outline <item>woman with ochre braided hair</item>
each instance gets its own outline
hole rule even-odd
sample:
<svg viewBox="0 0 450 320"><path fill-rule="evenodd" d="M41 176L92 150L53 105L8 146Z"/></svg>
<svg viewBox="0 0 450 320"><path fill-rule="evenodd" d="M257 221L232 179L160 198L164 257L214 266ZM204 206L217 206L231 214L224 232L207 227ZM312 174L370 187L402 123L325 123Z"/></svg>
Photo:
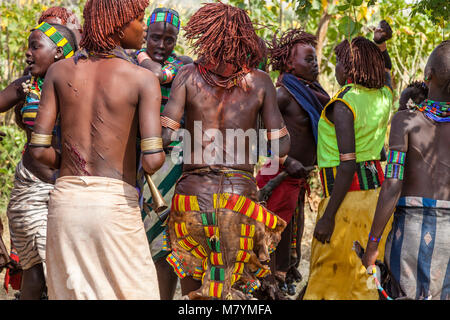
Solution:
<svg viewBox="0 0 450 320"><path fill-rule="evenodd" d="M46 289L45 284L45 256L47 216L49 193L53 188L53 184L57 176L57 171L39 163L32 158L29 149L32 133L41 95L42 87L46 73L51 64L62 59L71 57L78 48L74 34L65 26L43 22L33 29L28 39L28 49L26 53L26 59L31 75L22 77L14 81L0 93L0 112L5 112L24 100L21 111L22 121L25 126L27 137L27 143L21 160L16 169L15 181L7 211L12 243L18 253L23 270L23 276L21 288L21 299L40 299ZM55 124L53 144L58 148L58 126Z"/></svg>
<svg viewBox="0 0 450 320"><path fill-rule="evenodd" d="M335 48L336 58L336 78L342 88L323 109L318 127L318 144L317 148L318 164L325 196L320 205L311 248L310 273L304 299L356 300L378 299L377 289L368 287L368 276L359 258L352 249L353 242L357 240L365 247L367 243L367 235L373 219L376 204L381 185L384 179L380 161L380 154L384 144L387 125L392 106L392 90L385 86L387 76L383 54L374 43L362 37L357 37L350 42L344 40ZM384 254L380 250L380 258Z"/></svg>
<svg viewBox="0 0 450 320"><path fill-rule="evenodd" d="M84 23L80 49L72 59L61 62L51 67L47 75L42 99L35 127L35 133L47 138L51 134L52 124L59 113L61 120L61 151L60 155L47 141L32 147L33 157L61 171L49 200L47 244L48 272L47 278L49 299L104 299L160 299L154 264L152 260L141 216L136 185L137 160L141 155L136 152L138 130L141 136L142 166L147 173L152 174L159 169L164 160L161 135L160 112L161 95L158 80L151 72L134 64L134 60L126 54L125 49L139 50L143 42L145 10L149 0L88 0L83 11Z"/></svg>
<svg viewBox="0 0 450 320"><path fill-rule="evenodd" d="M269 76L256 68L263 58L262 47L250 19L244 10L218 2L206 4L195 13L185 27L187 39L193 42L194 52L200 57L195 63L184 66L175 79L169 101L162 114L163 140L166 146L172 142L172 134L180 128L180 121L185 113L185 129L194 137L184 144L183 174L176 184L168 224L171 252L166 259L180 278L182 295L186 295L191 299L250 299L260 284L258 279L268 275L270 270L266 263L270 258L269 252L276 246L286 222L256 202L257 185L253 176L254 164L249 150L257 144L246 138L242 144L235 136L224 133L236 130L256 130L258 113L261 112L271 145L279 143L279 156L284 156L289 151L290 139L276 101L276 91ZM219 145L212 155L209 146L195 130L212 136ZM235 140L247 148L248 152L236 148ZM198 148L203 152L187 152Z"/></svg>

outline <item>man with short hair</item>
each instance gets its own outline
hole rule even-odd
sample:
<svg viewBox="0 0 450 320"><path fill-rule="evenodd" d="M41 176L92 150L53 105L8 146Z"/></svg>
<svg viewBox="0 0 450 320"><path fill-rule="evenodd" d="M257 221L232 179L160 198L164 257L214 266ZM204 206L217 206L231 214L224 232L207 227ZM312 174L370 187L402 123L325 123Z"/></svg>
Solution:
<svg viewBox="0 0 450 320"><path fill-rule="evenodd" d="M407 297L413 299L450 300L450 172L450 150L448 146L450 131L450 41L446 40L436 47L431 54L425 68L425 80L428 86L428 98L411 111L407 109L396 113L392 121L390 134L388 162L385 171L386 179L382 186L363 261L364 266L371 271L377 257L379 244L389 220L394 212L393 226L386 240L385 261L395 279L399 284Z"/></svg>

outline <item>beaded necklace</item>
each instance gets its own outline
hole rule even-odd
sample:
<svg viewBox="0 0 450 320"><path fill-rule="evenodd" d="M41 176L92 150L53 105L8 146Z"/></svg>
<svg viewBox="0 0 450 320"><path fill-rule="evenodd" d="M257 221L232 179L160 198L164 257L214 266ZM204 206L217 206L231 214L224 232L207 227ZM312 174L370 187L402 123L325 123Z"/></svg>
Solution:
<svg viewBox="0 0 450 320"><path fill-rule="evenodd" d="M89 56L110 59L115 58L119 58L125 60L134 64L136 64L136 61L129 55L127 53L122 47L119 46L115 48L108 52L100 53L89 52Z"/></svg>
<svg viewBox="0 0 450 320"><path fill-rule="evenodd" d="M440 102L431 100L429 99L424 100L418 107L417 105L417 110L421 111L424 115L433 120L437 122L450 122L450 102Z"/></svg>

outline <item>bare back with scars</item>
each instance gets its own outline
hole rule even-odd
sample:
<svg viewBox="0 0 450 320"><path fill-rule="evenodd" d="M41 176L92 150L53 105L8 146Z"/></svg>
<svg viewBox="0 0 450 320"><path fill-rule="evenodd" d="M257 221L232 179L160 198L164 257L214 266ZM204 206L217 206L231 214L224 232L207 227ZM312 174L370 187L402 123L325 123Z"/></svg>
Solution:
<svg viewBox="0 0 450 320"><path fill-rule="evenodd" d="M182 68L174 82L170 99L162 115L179 122L185 112L185 117L186 130L190 133L191 141L184 140L190 146L191 154L184 154L184 171L205 167L225 167L252 172L255 163L251 161L250 154L251 147L256 145L247 136L243 144L242 136L246 132L253 132L258 135L256 131L258 113L261 112L264 123L267 130L273 130L280 129L285 126L276 101L276 91L270 78L266 73L255 69L246 75L247 92L241 88L235 87L230 90L219 87L213 87L205 82L194 64L189 64ZM279 154L283 156L289 151L290 143L289 136L285 136L279 140ZM170 140L172 130L164 130L163 136L165 143ZM213 150L212 145L217 147Z"/></svg>
<svg viewBox="0 0 450 320"><path fill-rule="evenodd" d="M142 137L162 136L159 114L161 96L158 80L151 72L118 58L106 59L92 57L88 59L80 59L76 65L73 58L53 65L48 71L45 83L35 130L38 133L45 133L50 131L59 111L61 119L62 147L60 170L60 176L101 176L122 180L134 186L136 179L136 139L139 127ZM58 165L58 155L44 157L53 167ZM145 155L149 160L161 158L161 154Z"/></svg>
<svg viewBox="0 0 450 320"><path fill-rule="evenodd" d="M448 147L448 143L450 135L450 126L446 123L439 123L429 119L422 112L405 110L396 114L393 120L392 125L390 141L390 149L407 152L404 179L402 189L401 197L408 196L418 196L433 199L446 200L450 200L450 150Z"/></svg>

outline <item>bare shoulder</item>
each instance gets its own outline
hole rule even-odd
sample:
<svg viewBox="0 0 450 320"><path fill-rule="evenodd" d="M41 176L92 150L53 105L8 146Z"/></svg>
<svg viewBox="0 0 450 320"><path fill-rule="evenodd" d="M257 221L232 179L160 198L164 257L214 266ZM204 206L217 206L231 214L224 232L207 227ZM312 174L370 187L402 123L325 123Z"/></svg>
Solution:
<svg viewBox="0 0 450 320"><path fill-rule="evenodd" d="M193 80L194 81L188 83L195 83L199 81L203 81L200 74L198 72L196 67L194 63L190 63L181 67L179 70L172 86L173 89L176 89L181 86L185 84L188 84L187 81L191 76Z"/></svg>
<svg viewBox="0 0 450 320"><path fill-rule="evenodd" d="M255 83L269 85L273 85L272 79L270 78L269 74L263 71L258 69L255 69L251 71L250 74Z"/></svg>
<svg viewBox="0 0 450 320"><path fill-rule="evenodd" d="M66 75L70 76L71 73L66 73L72 69L75 65L73 57L68 59L63 59L51 64L47 71L45 78L46 80L51 79L59 75Z"/></svg>
<svg viewBox="0 0 450 320"><path fill-rule="evenodd" d="M177 77L180 76L186 77L187 76L191 74L193 74L197 71L196 67L194 63L190 63L182 66L178 72Z"/></svg>
<svg viewBox="0 0 450 320"><path fill-rule="evenodd" d="M122 61L125 63L123 71L126 75L126 78L133 79L139 84L143 87L147 88L156 86L159 91L159 81L157 77L154 73L147 69L130 63L125 61Z"/></svg>
<svg viewBox="0 0 450 320"><path fill-rule="evenodd" d="M420 111L402 110L395 113L392 119L391 126L392 130L401 131L399 130L406 132L411 130L411 129L420 125Z"/></svg>
<svg viewBox="0 0 450 320"><path fill-rule="evenodd" d="M290 93L288 91L284 86L282 86L277 89L277 100L279 105L287 105L291 103L292 97Z"/></svg>

